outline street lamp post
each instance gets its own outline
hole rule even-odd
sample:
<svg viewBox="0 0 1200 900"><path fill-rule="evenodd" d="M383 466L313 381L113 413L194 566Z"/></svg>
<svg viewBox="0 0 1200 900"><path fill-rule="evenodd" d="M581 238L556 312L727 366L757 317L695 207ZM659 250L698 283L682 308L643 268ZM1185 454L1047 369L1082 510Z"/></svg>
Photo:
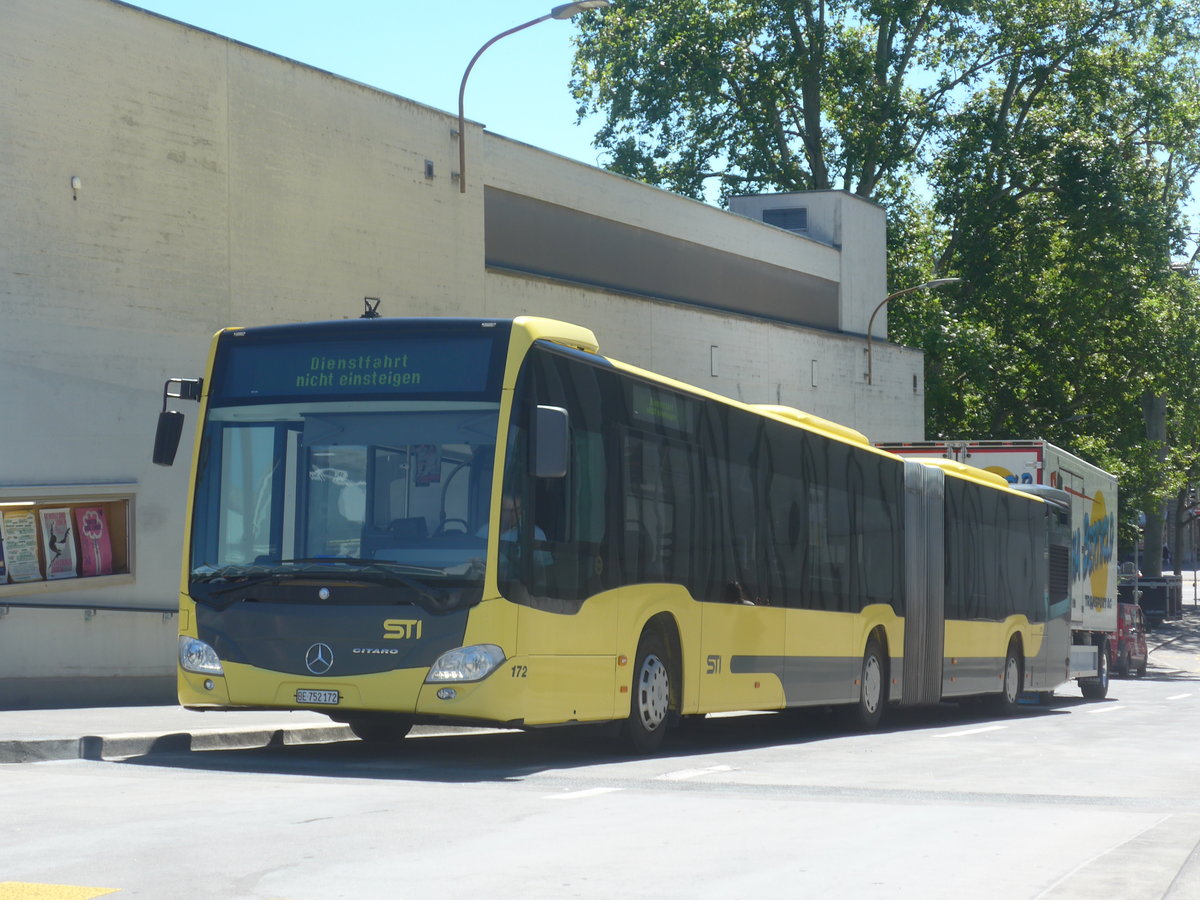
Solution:
<svg viewBox="0 0 1200 900"><path fill-rule="evenodd" d="M579 0L557 6L548 13L498 34L486 42L473 56L467 66L462 78L458 98L458 125L460 194L466 192L465 171L465 130L464 99L467 80L473 67L482 54L493 44L505 37L550 19L569 19L580 12L610 6L610 0Z"/></svg>
<svg viewBox="0 0 1200 900"><path fill-rule="evenodd" d="M889 294L875 307L869 319L867 334L867 359L868 363L867 384L873 384L873 363L872 354L873 338L872 331L875 318L882 308L891 300L903 295L919 290L936 288L961 281L963 279L956 277L951 277L931 280Z"/></svg>

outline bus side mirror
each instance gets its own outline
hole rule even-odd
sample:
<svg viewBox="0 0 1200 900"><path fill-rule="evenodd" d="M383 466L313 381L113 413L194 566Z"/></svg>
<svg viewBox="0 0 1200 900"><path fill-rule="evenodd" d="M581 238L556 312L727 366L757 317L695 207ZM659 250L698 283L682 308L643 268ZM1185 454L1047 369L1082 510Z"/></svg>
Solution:
<svg viewBox="0 0 1200 900"><path fill-rule="evenodd" d="M569 434L569 416L566 410L560 407L546 406L538 406L535 411L533 429L532 476L540 478L561 478L566 475L568 462Z"/></svg>
<svg viewBox="0 0 1200 900"><path fill-rule="evenodd" d="M184 414L173 410L167 410L168 399L182 399L199 401L202 395L203 379L170 378L166 381L163 391L163 409L159 414L152 459L155 464L165 466L173 465L183 428Z"/></svg>
<svg viewBox="0 0 1200 900"><path fill-rule="evenodd" d="M153 461L156 465L167 466L173 465L181 436L185 415L179 411L164 411L159 414L153 452Z"/></svg>

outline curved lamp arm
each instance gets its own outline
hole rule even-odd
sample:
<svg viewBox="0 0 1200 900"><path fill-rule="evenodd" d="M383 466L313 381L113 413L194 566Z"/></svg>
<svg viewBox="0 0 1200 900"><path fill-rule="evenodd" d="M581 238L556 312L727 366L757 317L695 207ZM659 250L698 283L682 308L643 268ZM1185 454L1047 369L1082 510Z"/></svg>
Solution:
<svg viewBox="0 0 1200 900"><path fill-rule="evenodd" d="M461 194L466 192L465 169L465 126L464 105L465 89L470 72L481 55L493 44L505 37L550 19L569 19L580 12L610 6L610 0L579 0L557 6L548 13L498 34L483 44L470 60L462 77L458 97L459 180Z"/></svg>
<svg viewBox="0 0 1200 900"><path fill-rule="evenodd" d="M889 301L905 294L919 290L936 288L959 282L963 279L956 277L950 277L931 280L889 294L875 307L869 319L867 331L867 357L868 361L867 384L873 384L873 362L872 358L873 324L876 316Z"/></svg>

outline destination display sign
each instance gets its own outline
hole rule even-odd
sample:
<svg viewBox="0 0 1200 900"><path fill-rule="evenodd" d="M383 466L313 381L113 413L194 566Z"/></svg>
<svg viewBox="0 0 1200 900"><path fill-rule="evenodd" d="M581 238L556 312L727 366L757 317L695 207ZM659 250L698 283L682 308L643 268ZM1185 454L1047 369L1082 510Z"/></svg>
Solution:
<svg viewBox="0 0 1200 900"><path fill-rule="evenodd" d="M388 396L480 394L488 390L496 342L493 337L475 335L451 336L423 333L410 338L394 337L378 340L338 340L240 344L235 336L223 343L213 384L219 391L212 402L350 395L373 395Z"/></svg>

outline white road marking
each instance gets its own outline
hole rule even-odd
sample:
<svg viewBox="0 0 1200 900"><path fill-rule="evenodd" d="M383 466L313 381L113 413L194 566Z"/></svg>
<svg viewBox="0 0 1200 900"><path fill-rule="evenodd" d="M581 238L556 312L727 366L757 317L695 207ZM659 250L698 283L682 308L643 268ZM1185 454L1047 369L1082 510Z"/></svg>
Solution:
<svg viewBox="0 0 1200 900"><path fill-rule="evenodd" d="M678 781L685 780L710 774L733 771L731 766L723 765L711 766L711 767L687 769L670 772L657 776L655 780L672 781Z"/></svg>
<svg viewBox="0 0 1200 900"><path fill-rule="evenodd" d="M1185 693L1183 694L1179 694L1168 697L1167 700L1176 700L1185 699L1190 697L1193 695L1190 693Z"/></svg>
<svg viewBox="0 0 1200 900"><path fill-rule="evenodd" d="M1105 713L1122 709L1121 705L1115 704L1106 704L1106 705L1084 710L1087 714L1098 714Z"/></svg>
<svg viewBox="0 0 1200 900"><path fill-rule="evenodd" d="M605 788L595 788L559 794L545 795L542 799L555 800L569 800L584 799L622 790L622 788L609 787Z"/></svg>
<svg viewBox="0 0 1200 900"><path fill-rule="evenodd" d="M971 735L1007 729L1007 726L999 725L993 725L944 734L933 735L936 738L951 738Z"/></svg>

